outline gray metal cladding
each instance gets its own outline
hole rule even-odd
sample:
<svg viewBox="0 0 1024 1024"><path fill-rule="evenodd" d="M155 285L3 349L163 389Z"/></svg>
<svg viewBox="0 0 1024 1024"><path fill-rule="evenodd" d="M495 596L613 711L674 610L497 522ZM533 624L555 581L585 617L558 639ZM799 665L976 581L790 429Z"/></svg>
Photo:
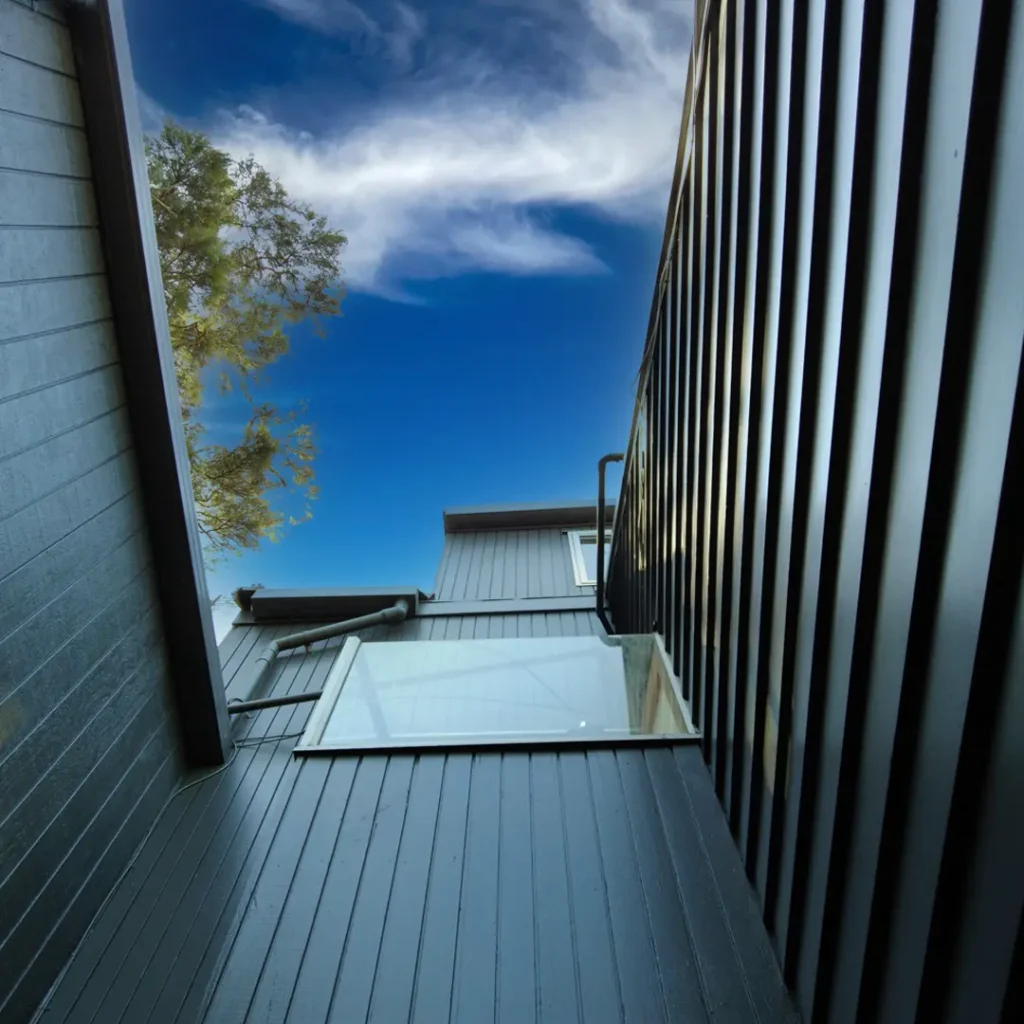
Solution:
<svg viewBox="0 0 1024 1024"><path fill-rule="evenodd" d="M705 738L704 755L788 980L809 1020L879 1022L1020 1020L1024 838L1009 808L1021 800L1024 494L1021 268L1024 264L1024 9L1008 0L770 3L739 0L698 5L686 116L613 544L608 597L615 626L624 633L659 624Z"/></svg>
<svg viewBox="0 0 1024 1024"><path fill-rule="evenodd" d="M539 528L535 529L493 530L448 534L436 581L436 598L441 601L453 601L593 595L594 587L579 587L575 584L571 556L565 528Z"/></svg>
<svg viewBox="0 0 1024 1024"><path fill-rule="evenodd" d="M0 780L0 1018L13 1024L30 1019L163 805L182 771L149 545L137 488L134 457L99 239L79 92L67 29L50 4L26 5L0 0Z"/></svg>
<svg viewBox="0 0 1024 1024"><path fill-rule="evenodd" d="M176 795L72 962L44 1012L47 1022L270 1022L543 1021L792 1021L793 1011L707 773L696 748L577 752L436 753L295 759L290 750L312 709L298 705L259 713L238 724L237 740L290 737L239 749L229 768ZM337 649L336 643L280 658L274 694L322 687ZM221 646L226 679L248 674L269 631L240 627ZM364 639L411 639L420 633L414 620ZM438 629L437 621L418 623L425 633Z"/></svg>

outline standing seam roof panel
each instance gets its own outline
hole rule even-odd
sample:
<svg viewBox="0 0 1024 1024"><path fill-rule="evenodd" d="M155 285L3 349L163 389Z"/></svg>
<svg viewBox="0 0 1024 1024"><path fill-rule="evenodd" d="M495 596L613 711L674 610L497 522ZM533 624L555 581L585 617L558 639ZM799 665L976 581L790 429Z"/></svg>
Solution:
<svg viewBox="0 0 1024 1024"><path fill-rule="evenodd" d="M579 596L594 596L595 587L575 585L567 530L560 528L482 531L450 534L447 538L437 581L437 600L448 601Z"/></svg>
<svg viewBox="0 0 1024 1024"><path fill-rule="evenodd" d="M451 752L294 759L290 736L303 728L312 706L299 704L252 715L237 724L237 737L273 741L239 749L229 767L174 798L75 957L45 1012L48 1023L132 1020L277 1024L328 1021L525 1021L548 1022L789 1021L795 1018L697 748L578 751ZM364 632L364 639L419 639L485 628L488 635L558 635L592 628L591 612L420 619ZM322 686L341 644L336 640L278 658L270 693L297 692ZM222 645L225 681L240 692L268 638L293 626L236 627Z"/></svg>

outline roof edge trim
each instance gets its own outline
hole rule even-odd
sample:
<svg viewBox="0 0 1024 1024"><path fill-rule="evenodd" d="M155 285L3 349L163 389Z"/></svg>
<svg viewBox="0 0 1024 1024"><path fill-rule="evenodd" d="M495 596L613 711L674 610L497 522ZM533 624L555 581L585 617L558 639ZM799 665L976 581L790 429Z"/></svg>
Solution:
<svg viewBox="0 0 1024 1024"><path fill-rule="evenodd" d="M110 296L142 496L185 757L193 765L223 764L229 747L230 731L181 420L140 120L121 0L95 0L62 5L70 29L79 83Z"/></svg>
<svg viewBox="0 0 1024 1024"><path fill-rule="evenodd" d="M426 597L418 588L410 586L382 587L286 589L258 588L252 591L248 601L248 610L241 613L235 619L235 624L262 623L273 621L338 621L376 612L391 606L400 599L408 602L410 619L415 616Z"/></svg>
<svg viewBox="0 0 1024 1024"><path fill-rule="evenodd" d="M595 527L597 522L596 499L554 503L531 503L464 506L445 509L443 513L445 534L486 530L500 530L548 527ZM606 506L606 523L611 524L614 515L615 503L610 501Z"/></svg>

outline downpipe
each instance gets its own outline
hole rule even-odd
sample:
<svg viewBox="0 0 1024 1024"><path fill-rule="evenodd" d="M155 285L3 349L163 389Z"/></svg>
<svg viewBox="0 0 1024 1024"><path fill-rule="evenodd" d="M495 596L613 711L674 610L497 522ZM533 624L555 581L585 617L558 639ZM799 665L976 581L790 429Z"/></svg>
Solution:
<svg viewBox="0 0 1024 1024"><path fill-rule="evenodd" d="M381 611L277 638L266 645L256 661L257 675L250 693L261 692L276 659L282 651L293 649L382 624L398 624L407 618L409 607L407 600L399 599L394 605ZM228 714L235 715L267 708L313 701L317 700L322 694L322 690L274 697L235 702L228 704Z"/></svg>
<svg viewBox="0 0 1024 1024"><path fill-rule="evenodd" d="M614 635L614 630L605 610L605 547L604 540L606 503L605 490L606 468L609 463L623 461L624 453L611 453L604 456L599 460L598 467L597 530L597 556L596 607L597 615L608 635Z"/></svg>

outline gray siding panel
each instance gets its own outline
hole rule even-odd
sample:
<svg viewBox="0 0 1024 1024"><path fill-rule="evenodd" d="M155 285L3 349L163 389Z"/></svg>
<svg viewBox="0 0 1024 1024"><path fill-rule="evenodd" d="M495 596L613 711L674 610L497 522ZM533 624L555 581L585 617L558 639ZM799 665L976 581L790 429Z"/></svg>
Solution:
<svg viewBox="0 0 1024 1024"><path fill-rule="evenodd" d="M181 772L180 757L163 721L131 762L127 762L117 787L94 818L88 833L81 838L94 842L96 852L89 848L74 849L61 868L61 899L51 900L47 909L53 925L3 1006L4 1020L28 1021L36 1008L45 997L60 968L74 953L79 938L89 927L135 851L146 837L151 824L159 814ZM87 855L93 866L76 890L67 880L69 874L80 874L83 860Z"/></svg>
<svg viewBox="0 0 1024 1024"><path fill-rule="evenodd" d="M90 707L108 697L124 675L135 669L139 658L152 647L151 592L144 567L128 585L37 669L0 706L9 724L2 769L7 783L0 797L0 814L6 816L29 786L58 758L76 734Z"/></svg>
<svg viewBox="0 0 1024 1024"><path fill-rule="evenodd" d="M82 640L80 632L87 624L106 611L107 607L123 590L126 579L131 579L148 565L148 545L143 533L137 532L81 576L69 587L55 594L44 608L24 621L0 642L0 660L5 666L5 679L0 682L0 703L23 686L63 646L75 647Z"/></svg>
<svg viewBox="0 0 1024 1024"><path fill-rule="evenodd" d="M28 6L0 0L0 634L0 994L0 1019L15 1024L29 1020L160 812L183 769L148 538L141 513L136 466L98 232L78 87L67 28L59 20Z"/></svg>
<svg viewBox="0 0 1024 1024"><path fill-rule="evenodd" d="M248 716L236 724L236 739L261 744L239 746L230 766L174 796L128 877L118 886L47 1004L45 1020L54 1024L117 1020L278 1024L323 1021L425 1022L450 1021L790 1021L794 1018L753 898L697 748L578 752L443 753L295 759L290 751L312 708L301 704ZM559 614L415 620L367 632L366 638L395 641L473 633L479 624L491 635L551 635L563 625ZM272 693L298 692L322 686L341 642L336 640L278 660ZM221 646L225 682L238 690L266 641L293 626L236 627Z"/></svg>
<svg viewBox="0 0 1024 1024"><path fill-rule="evenodd" d="M152 772L161 765L171 751L171 745L162 721L154 726L161 734L153 745L146 743L147 736L136 737L139 746L129 752L131 772L126 774L124 761L117 767L115 776L106 778L107 787L89 792L93 805L74 823L77 827L64 843L47 843L51 836L42 836L43 842L28 850L27 857L9 879L1 895L11 928L0 949L0 983L5 991L17 991L21 975L45 945L54 923L82 885L89 882L88 874L83 878L79 856L83 854L92 859L107 845L143 790ZM135 755L142 749L142 762L137 764ZM25 884L34 884L35 888L25 889ZM49 860L42 860L42 854L49 854ZM106 892L96 894L102 901Z"/></svg>
<svg viewBox="0 0 1024 1024"><path fill-rule="evenodd" d="M437 579L437 600L452 601L577 596L593 596L594 587L576 587L566 531L559 528L467 532L448 535Z"/></svg>
<svg viewBox="0 0 1024 1024"><path fill-rule="evenodd" d="M87 277L40 281L7 285L0 288L0 341L69 329L109 318L111 314L108 291L102 274ZM0 114L0 148L2 148L4 128ZM0 238L9 230L0 225ZM6 244L4 250L5 259L10 256Z"/></svg>
<svg viewBox="0 0 1024 1024"><path fill-rule="evenodd" d="M82 728L54 764L34 785L29 785L6 823L5 832L9 839L0 853L0 884L4 898L24 900L43 887L46 874L60 858L100 803L118 782L129 750L132 757L167 712L167 703L155 686L159 665L151 647L140 651L135 669L114 694L84 715Z"/></svg>
<svg viewBox="0 0 1024 1024"><path fill-rule="evenodd" d="M87 473L65 486L42 497L34 504L4 519L4 529L7 539L7 547L0 551L0 588L6 581L6 576L60 541L79 526L135 489L134 467L131 453L125 453Z"/></svg>
<svg viewBox="0 0 1024 1024"><path fill-rule="evenodd" d="M83 123L82 108L76 81L71 77L0 52L0 110L24 115L62 124L81 127Z"/></svg>
<svg viewBox="0 0 1024 1024"><path fill-rule="evenodd" d="M15 514L53 492L70 484L86 473L115 459L131 446L128 423L120 409L104 412L79 428L56 434L11 458L0 461L0 492L5 495L4 518Z"/></svg>
<svg viewBox="0 0 1024 1024"><path fill-rule="evenodd" d="M84 179L90 175L88 149L84 131L80 128L36 120L0 110L0 169L32 172Z"/></svg>
<svg viewBox="0 0 1024 1024"><path fill-rule="evenodd" d="M131 493L116 500L69 532L20 568L0 581L0 636L6 637L43 607L55 600L59 600L66 589L104 560L108 554L142 527L140 508Z"/></svg>
<svg viewBox="0 0 1024 1024"><path fill-rule="evenodd" d="M0 444L0 459L15 455L84 425L123 405L123 385L119 368L111 351L112 360L109 365L43 389L30 392L0 404L0 430L4 434Z"/></svg>
<svg viewBox="0 0 1024 1024"><path fill-rule="evenodd" d="M11 226L22 225L38 229L52 227L69 227L80 228L96 226L97 221L96 207L90 181L5 170L0 170L0 223Z"/></svg>
<svg viewBox="0 0 1024 1024"><path fill-rule="evenodd" d="M7 54L52 70L74 75L74 62L71 42L66 32L54 31L48 20L40 17L25 5L6 3L0 9L0 53Z"/></svg>
<svg viewBox="0 0 1024 1024"><path fill-rule="evenodd" d="M63 331L7 342L0 354L4 371L0 379L0 401L100 369L109 364L111 352L110 333L113 327L105 320Z"/></svg>
<svg viewBox="0 0 1024 1024"><path fill-rule="evenodd" d="M4 244L10 248L12 258L4 262L0 284L27 281L44 278L90 275L102 272L104 266L99 231L93 227L53 227L46 225L41 227L8 227L3 232Z"/></svg>

